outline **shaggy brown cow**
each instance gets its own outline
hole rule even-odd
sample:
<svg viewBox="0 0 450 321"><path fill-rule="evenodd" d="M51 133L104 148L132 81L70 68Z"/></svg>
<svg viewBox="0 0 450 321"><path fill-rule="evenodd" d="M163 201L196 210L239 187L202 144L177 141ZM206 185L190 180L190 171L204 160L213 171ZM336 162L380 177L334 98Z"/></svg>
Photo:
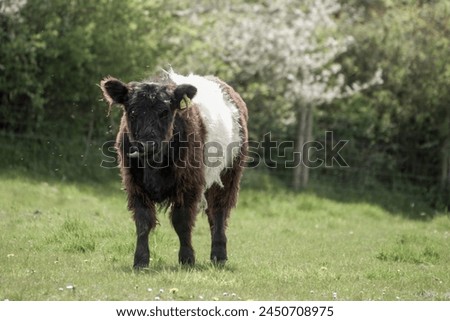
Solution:
<svg viewBox="0 0 450 321"><path fill-rule="evenodd" d="M171 71L153 81L131 82L127 84L109 76L100 82L104 97L110 105L119 103L124 109L116 144L123 183L128 195L128 209L133 212L137 234L137 242L134 259L134 268L148 267L150 255L148 241L149 233L157 224L155 205L160 204L171 208L171 221L180 241L179 262L183 264L195 264L195 258L191 237L196 215L199 210L201 201L206 201L206 211L211 231L211 258L214 263L227 261L226 236L226 228L231 209L236 205L241 177L247 151L247 109L243 99L228 85L215 77L203 77L195 75L182 76Z"/></svg>

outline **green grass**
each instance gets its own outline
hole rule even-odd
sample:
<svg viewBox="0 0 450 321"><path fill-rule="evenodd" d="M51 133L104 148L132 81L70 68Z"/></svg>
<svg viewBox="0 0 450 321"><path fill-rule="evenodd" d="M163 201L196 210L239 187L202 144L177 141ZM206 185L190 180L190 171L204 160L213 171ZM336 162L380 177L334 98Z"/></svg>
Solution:
<svg viewBox="0 0 450 321"><path fill-rule="evenodd" d="M237 209L232 214L228 233L229 245L229 260L224 268L214 267L209 262L210 237L205 214L199 214L194 235L197 263L194 268L183 268L177 264L178 240L165 213L159 213L160 225L151 236L151 266L147 271L135 272L131 269L134 247L134 225L126 208L124 192L120 190L119 182L107 183L64 183L27 178L19 173L2 176L0 189L0 300L156 300L265 300L450 300L450 216L443 212L425 220L410 219L373 203L353 201L340 201L312 192L295 194L263 177L260 190L244 184ZM401 196L391 195L393 201Z"/></svg>

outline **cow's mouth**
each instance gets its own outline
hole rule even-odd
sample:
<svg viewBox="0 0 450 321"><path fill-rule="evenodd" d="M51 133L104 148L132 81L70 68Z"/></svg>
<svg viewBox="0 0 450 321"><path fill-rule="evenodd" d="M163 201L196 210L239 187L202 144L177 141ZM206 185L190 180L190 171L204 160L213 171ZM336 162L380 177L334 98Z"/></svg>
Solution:
<svg viewBox="0 0 450 321"><path fill-rule="evenodd" d="M128 157L133 158L137 158L141 156L141 153L140 153L138 148L134 146L130 148L130 152L128 153Z"/></svg>
<svg viewBox="0 0 450 321"><path fill-rule="evenodd" d="M156 144L153 142L148 142L144 143L140 142L134 144L130 147L128 155L129 158L138 158L145 155L149 154L150 152L154 153L155 151Z"/></svg>

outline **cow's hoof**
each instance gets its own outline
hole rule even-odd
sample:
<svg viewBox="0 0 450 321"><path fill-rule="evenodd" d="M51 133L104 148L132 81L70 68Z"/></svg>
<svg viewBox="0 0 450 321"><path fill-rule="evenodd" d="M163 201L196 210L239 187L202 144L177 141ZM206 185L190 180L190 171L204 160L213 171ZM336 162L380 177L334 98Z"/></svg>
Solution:
<svg viewBox="0 0 450 321"><path fill-rule="evenodd" d="M135 258L133 266L134 269L137 270L147 269L149 266L149 257L142 257L138 258Z"/></svg>
<svg viewBox="0 0 450 321"><path fill-rule="evenodd" d="M148 269L148 261L147 263L143 262L134 262L133 267L133 269L138 270Z"/></svg>
<svg viewBox="0 0 450 321"><path fill-rule="evenodd" d="M210 258L212 263L216 265L224 265L227 260L227 254L226 249L222 248L214 248L212 249Z"/></svg>
<svg viewBox="0 0 450 321"><path fill-rule="evenodd" d="M194 265L195 263L195 257L194 252L192 248L184 247L185 248L181 248L179 252L179 263L185 265Z"/></svg>

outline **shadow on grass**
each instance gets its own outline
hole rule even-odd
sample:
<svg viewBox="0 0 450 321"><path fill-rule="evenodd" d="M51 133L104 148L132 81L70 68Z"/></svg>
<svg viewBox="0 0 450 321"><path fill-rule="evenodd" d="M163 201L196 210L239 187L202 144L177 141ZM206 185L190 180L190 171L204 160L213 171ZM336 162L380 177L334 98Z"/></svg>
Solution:
<svg viewBox="0 0 450 321"><path fill-rule="evenodd" d="M320 197L344 203L366 203L375 205L380 207L392 215L399 215L407 219L425 221L431 221L439 212L431 207L421 196L413 193L410 194L398 191L391 191L380 186L366 187L359 189L350 187L332 186L321 183L314 183L308 190Z"/></svg>
<svg viewBox="0 0 450 321"><path fill-rule="evenodd" d="M242 183L242 188L251 189L259 191L267 191L268 195L275 193L282 193L301 196L305 193L311 193L321 198L348 204L365 203L378 206L392 215L399 215L405 218L413 220L428 221L432 220L435 216L446 212L436 210L428 203L423 194L418 190L410 186L405 186L404 189L409 189L409 192L398 190L390 190L379 183L374 183L357 186L351 182L333 181L335 180L324 177L311 178L308 188L300 191L295 191L291 186L292 175L280 175L275 172L263 171L256 169L247 169Z"/></svg>
<svg viewBox="0 0 450 321"><path fill-rule="evenodd" d="M118 168L112 169L104 169L96 165L91 164L83 169L71 174L65 175L68 171L58 171L58 173L53 173L47 170L32 168L28 168L24 166L17 166L7 168L3 167L4 170L0 172L0 181L3 181L7 179L18 179L32 183L47 183L53 185L76 185L79 189L88 191L96 195L103 196L109 196L115 193L124 193L121 184L121 180Z"/></svg>

